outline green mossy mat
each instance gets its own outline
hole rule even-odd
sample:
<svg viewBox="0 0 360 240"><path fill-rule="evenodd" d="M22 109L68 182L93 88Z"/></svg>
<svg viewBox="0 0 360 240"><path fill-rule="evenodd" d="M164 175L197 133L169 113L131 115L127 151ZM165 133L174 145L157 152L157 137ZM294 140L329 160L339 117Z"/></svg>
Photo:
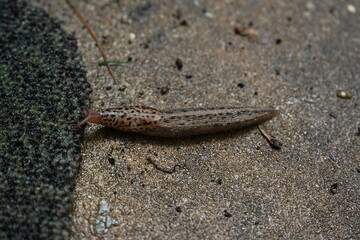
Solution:
<svg viewBox="0 0 360 240"><path fill-rule="evenodd" d="M91 89L86 81L83 63L77 52L76 38L65 33L61 28L59 23L42 10L32 7L22 1L10 1L0 0L0 155L0 239L60 239L67 238L69 229L70 221L69 213L72 206L73 192L80 156L80 145L81 133L72 131L71 126L81 118L86 99Z"/></svg>

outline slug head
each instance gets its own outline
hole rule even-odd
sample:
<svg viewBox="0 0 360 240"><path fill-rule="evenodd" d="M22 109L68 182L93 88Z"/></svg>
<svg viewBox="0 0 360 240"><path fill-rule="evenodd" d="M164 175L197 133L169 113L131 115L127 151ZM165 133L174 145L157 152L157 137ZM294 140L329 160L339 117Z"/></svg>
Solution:
<svg viewBox="0 0 360 240"><path fill-rule="evenodd" d="M84 113L86 116L86 118L82 121L79 123L79 127L80 126L86 123L87 122L98 124L101 124L102 120L101 122L100 113L98 111L88 110L90 109L86 109L85 108Z"/></svg>

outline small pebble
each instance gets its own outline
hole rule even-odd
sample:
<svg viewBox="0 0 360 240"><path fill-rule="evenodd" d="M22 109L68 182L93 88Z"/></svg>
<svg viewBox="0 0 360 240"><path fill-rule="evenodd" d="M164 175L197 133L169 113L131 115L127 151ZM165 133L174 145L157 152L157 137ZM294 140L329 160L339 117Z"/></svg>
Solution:
<svg viewBox="0 0 360 240"><path fill-rule="evenodd" d="M355 135L359 137L360 137L360 127L358 127L358 130L356 134Z"/></svg>
<svg viewBox="0 0 360 240"><path fill-rule="evenodd" d="M181 213L182 211L181 207L177 207L175 208L176 212Z"/></svg>
<svg viewBox="0 0 360 240"><path fill-rule="evenodd" d="M229 218L233 215L230 213L226 210L224 210L224 216Z"/></svg>
<svg viewBox="0 0 360 240"><path fill-rule="evenodd" d="M241 83L239 83L236 85L240 88L244 88L245 84Z"/></svg>
<svg viewBox="0 0 360 240"><path fill-rule="evenodd" d="M169 92L169 88L167 87L161 87L160 89L160 93L163 95L167 94Z"/></svg>
<svg viewBox="0 0 360 240"><path fill-rule="evenodd" d="M356 13L356 9L354 5L350 4L347 5L347 9L350 13L354 13L352 14Z"/></svg>
<svg viewBox="0 0 360 240"><path fill-rule="evenodd" d="M337 115L335 113L331 112L329 113L330 117L331 117L335 119L337 118Z"/></svg>
<svg viewBox="0 0 360 240"><path fill-rule="evenodd" d="M207 12L206 11L205 16L209 18L214 18L214 14L210 13L211 12Z"/></svg>
<svg viewBox="0 0 360 240"><path fill-rule="evenodd" d="M314 3L310 1L306 3L306 7L309 11L313 11L316 7Z"/></svg>
<svg viewBox="0 0 360 240"><path fill-rule="evenodd" d="M345 90L338 90L336 93L337 97L345 99L350 99L352 98L352 94Z"/></svg>
<svg viewBox="0 0 360 240"><path fill-rule="evenodd" d="M330 188L330 191L333 195L337 193L338 193L338 183L333 184Z"/></svg>
<svg viewBox="0 0 360 240"><path fill-rule="evenodd" d="M181 71L183 67L183 63L181 59L177 58L179 59L176 59L175 64L178 70Z"/></svg>
<svg viewBox="0 0 360 240"><path fill-rule="evenodd" d="M186 20L182 20L180 23L181 26L188 26L188 24Z"/></svg>
<svg viewBox="0 0 360 240"><path fill-rule="evenodd" d="M109 157L108 160L111 165L115 165L115 159L111 157Z"/></svg>
<svg viewBox="0 0 360 240"><path fill-rule="evenodd" d="M132 33L130 33L129 36L130 39L133 40L136 38L136 34Z"/></svg>
<svg viewBox="0 0 360 240"><path fill-rule="evenodd" d="M279 141L275 139L272 139L272 141L269 141L270 144L272 148L279 150L280 150L283 144Z"/></svg>

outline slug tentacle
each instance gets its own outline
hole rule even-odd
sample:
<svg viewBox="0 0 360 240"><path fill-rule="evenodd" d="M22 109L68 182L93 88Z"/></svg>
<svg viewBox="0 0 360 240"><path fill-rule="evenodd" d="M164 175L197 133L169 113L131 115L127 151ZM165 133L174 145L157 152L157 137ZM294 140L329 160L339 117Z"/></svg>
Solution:
<svg viewBox="0 0 360 240"><path fill-rule="evenodd" d="M96 111L88 110L90 109L86 109L85 108L84 113L86 116L86 118L79 123L78 126L82 126L83 125L87 122L99 124L101 124L100 113Z"/></svg>
<svg viewBox="0 0 360 240"><path fill-rule="evenodd" d="M197 108L181 109L160 111L152 108L134 107L124 107L120 108L113 108L98 112L92 111L86 111L88 117L84 120L92 123L101 124L121 131L130 132L136 132L149 135L164 137L177 137L193 135L206 134L243 128L247 126L259 124L273 118L277 113L276 109L270 108L229 107Z"/></svg>

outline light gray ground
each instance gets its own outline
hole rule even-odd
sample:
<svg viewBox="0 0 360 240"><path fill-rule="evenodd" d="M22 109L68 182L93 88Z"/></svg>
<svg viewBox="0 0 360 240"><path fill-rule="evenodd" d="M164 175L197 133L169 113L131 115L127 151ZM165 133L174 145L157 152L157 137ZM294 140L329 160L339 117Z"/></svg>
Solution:
<svg viewBox="0 0 360 240"><path fill-rule="evenodd" d="M275 1L246 0L208 1L199 0L173 1L113 1L107 0L72 1L89 22L103 42L105 50L110 60L125 61L131 56L131 65L124 67L113 67L119 83L114 85L106 69L97 65L102 59L90 35L64 1L30 0L35 4L62 20L67 31L75 33L88 70L88 79L92 85L91 108L131 105L144 105L161 109L185 107L242 105L257 106L275 106L281 115L262 126L284 143L280 152L272 149L256 128L230 133L179 139L161 139L121 133L98 126L88 126L84 143L82 164L77 184L73 218L73 238L140 239L234 239L359 239L360 219L360 178L360 100L360 1ZM258 33L256 40L234 34L234 27L250 27ZM174 174L163 173L147 162L149 157L161 168L171 170L176 164L184 164L186 168L177 168ZM336 97L337 89L345 89L354 95L350 100ZM176 58L184 62L181 72L175 65ZM160 92L160 87L167 87L171 90L163 96Z"/></svg>

